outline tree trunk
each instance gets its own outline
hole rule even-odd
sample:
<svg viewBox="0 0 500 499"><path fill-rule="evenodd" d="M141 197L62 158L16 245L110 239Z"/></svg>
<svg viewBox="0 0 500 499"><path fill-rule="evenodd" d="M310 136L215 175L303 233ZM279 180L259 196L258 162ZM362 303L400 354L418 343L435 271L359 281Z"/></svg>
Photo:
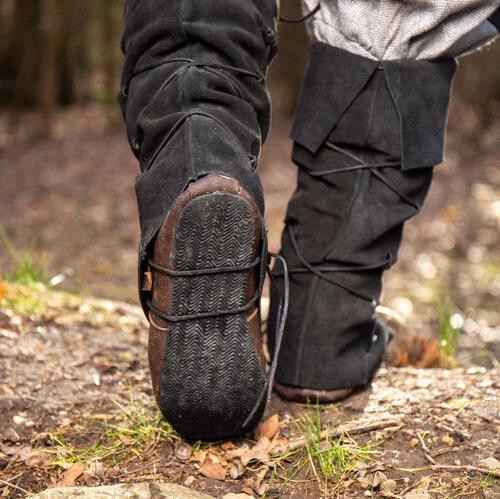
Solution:
<svg viewBox="0 0 500 499"><path fill-rule="evenodd" d="M39 60L39 50L38 29L41 12L41 0L15 0L10 32L7 44L7 64L3 69L8 79L8 90L7 94L11 103L17 106L33 106L36 101L36 78Z"/></svg>
<svg viewBox="0 0 500 499"><path fill-rule="evenodd" d="M59 85L58 74L58 54L60 46L62 32L61 27L63 0L44 0L40 23L41 47L37 102L41 117L41 132L44 137L49 137L52 132L52 120L56 106Z"/></svg>

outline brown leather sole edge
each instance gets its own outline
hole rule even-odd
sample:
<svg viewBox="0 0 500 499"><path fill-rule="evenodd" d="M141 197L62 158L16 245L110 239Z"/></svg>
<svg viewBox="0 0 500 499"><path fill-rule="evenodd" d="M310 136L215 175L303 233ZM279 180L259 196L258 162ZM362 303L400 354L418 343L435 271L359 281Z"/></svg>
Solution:
<svg viewBox="0 0 500 499"><path fill-rule="evenodd" d="M344 400L360 390L357 388L351 388L327 391L329 390L316 390L314 389L295 387L274 382L274 391L283 399L295 402L305 403L309 402L316 403L316 402L325 404L332 403Z"/></svg>

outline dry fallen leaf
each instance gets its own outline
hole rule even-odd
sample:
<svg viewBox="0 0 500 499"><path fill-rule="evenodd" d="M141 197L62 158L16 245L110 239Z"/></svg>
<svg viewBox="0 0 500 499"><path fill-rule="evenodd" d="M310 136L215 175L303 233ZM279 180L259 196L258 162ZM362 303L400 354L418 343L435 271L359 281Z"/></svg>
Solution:
<svg viewBox="0 0 500 499"><path fill-rule="evenodd" d="M371 481L367 478L365 477L361 477L357 479L357 482L358 486L364 489L368 489L371 485Z"/></svg>
<svg viewBox="0 0 500 499"><path fill-rule="evenodd" d="M193 460L201 464L202 463L204 462L208 453L208 450L206 449L202 449L204 450L199 450L193 453L193 457L192 455Z"/></svg>
<svg viewBox="0 0 500 499"><path fill-rule="evenodd" d="M271 442L268 438L262 437L255 446L244 452L241 456L241 461L245 467L250 461L255 460L265 462L269 459L269 450Z"/></svg>
<svg viewBox="0 0 500 499"><path fill-rule="evenodd" d="M245 472L245 468L242 463L240 459L236 459L231 465L229 470L230 476L233 479L237 479L241 477Z"/></svg>
<svg viewBox="0 0 500 499"><path fill-rule="evenodd" d="M279 429L279 418L277 413L275 413L259 425L256 431L256 439L259 440L264 437L270 440L278 433Z"/></svg>
<svg viewBox="0 0 500 499"><path fill-rule="evenodd" d="M62 479L58 484L58 486L63 487L70 487L74 486L77 479L83 474L85 467L84 463L80 462L73 463L69 469L64 472Z"/></svg>
<svg viewBox="0 0 500 499"><path fill-rule="evenodd" d="M254 499L254 497L253 495L249 495L245 493L241 493L237 494L233 493L228 493L221 498L224 499Z"/></svg>
<svg viewBox="0 0 500 499"><path fill-rule="evenodd" d="M90 477L102 477L105 471L105 468L102 462L98 460L92 460L88 462L87 462L85 466L84 473L85 476Z"/></svg>
<svg viewBox="0 0 500 499"><path fill-rule="evenodd" d="M380 494L384 497L393 497L395 492L397 488L397 482L391 479L389 479L382 483L380 490L381 490Z"/></svg>
<svg viewBox="0 0 500 499"><path fill-rule="evenodd" d="M222 465L213 462L207 457L200 467L200 471L205 477L214 479L219 480L224 480L226 476L226 470Z"/></svg>
<svg viewBox="0 0 500 499"><path fill-rule="evenodd" d="M386 475L380 471L376 471L373 475L372 479L372 483L371 485L374 489L378 489L387 479Z"/></svg>
<svg viewBox="0 0 500 499"><path fill-rule="evenodd" d="M36 467L34 468L42 467L46 467L49 463L51 461L51 457L47 454L32 454L27 458L25 462L28 467Z"/></svg>
<svg viewBox="0 0 500 499"><path fill-rule="evenodd" d="M248 452L250 448L248 444L246 444L246 443L241 446L227 451L226 450L225 457L228 460L232 460L232 459L241 457L244 453ZM196 457L196 452L195 455Z"/></svg>

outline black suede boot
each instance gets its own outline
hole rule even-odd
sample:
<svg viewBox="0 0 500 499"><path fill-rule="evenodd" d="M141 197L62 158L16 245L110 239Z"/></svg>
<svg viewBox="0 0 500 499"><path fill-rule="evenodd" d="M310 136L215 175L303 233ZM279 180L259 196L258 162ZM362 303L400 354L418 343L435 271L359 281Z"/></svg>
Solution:
<svg viewBox="0 0 500 499"><path fill-rule="evenodd" d="M344 397L357 388L368 385L381 362L391 334L375 317L375 308L380 297L383 271L395 263L402 235L403 223L419 211L431 183L433 166L441 161L450 87L455 65L454 60L432 61L400 61L379 63L317 42L312 44L310 64L296 113L292 136L294 140L293 159L299 168L297 189L289 203L281 251L290 268L290 306L278 362L275 389L285 397L296 400L315 399L326 402ZM281 296L281 270L275 269L271 294L270 347L274 344L275 330L273 326Z"/></svg>
<svg viewBox="0 0 500 499"><path fill-rule="evenodd" d="M123 47L126 57L119 99L127 127L129 142L142 167L136 183L141 229L139 281L143 308L150 321L149 342L149 359L154 392L161 411L184 438L214 440L241 435L256 425L262 413L270 380L262 353L259 302L267 260L267 247L263 219L264 203L261 185L255 173L260 148L268 133L270 112L265 80L267 66L276 50L276 2L272 0L231 1L213 0L209 2L149 0L125 2L125 29Z"/></svg>

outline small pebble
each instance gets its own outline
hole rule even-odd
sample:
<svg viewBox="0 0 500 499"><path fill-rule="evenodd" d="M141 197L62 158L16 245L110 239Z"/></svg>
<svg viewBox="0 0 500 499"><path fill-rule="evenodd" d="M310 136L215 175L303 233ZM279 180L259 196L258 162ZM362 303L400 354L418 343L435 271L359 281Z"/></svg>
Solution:
<svg viewBox="0 0 500 499"><path fill-rule="evenodd" d="M192 450L190 446L184 443L182 443L176 447L175 452L175 456L181 461L186 461L190 458L192 454Z"/></svg>
<svg viewBox="0 0 500 499"><path fill-rule="evenodd" d="M454 443L454 439L451 437L447 435L446 435L442 437L442 442L448 446L451 447Z"/></svg>
<svg viewBox="0 0 500 499"><path fill-rule="evenodd" d="M190 475L185 479L184 484L184 485L189 486L195 481L195 477L191 475Z"/></svg>

